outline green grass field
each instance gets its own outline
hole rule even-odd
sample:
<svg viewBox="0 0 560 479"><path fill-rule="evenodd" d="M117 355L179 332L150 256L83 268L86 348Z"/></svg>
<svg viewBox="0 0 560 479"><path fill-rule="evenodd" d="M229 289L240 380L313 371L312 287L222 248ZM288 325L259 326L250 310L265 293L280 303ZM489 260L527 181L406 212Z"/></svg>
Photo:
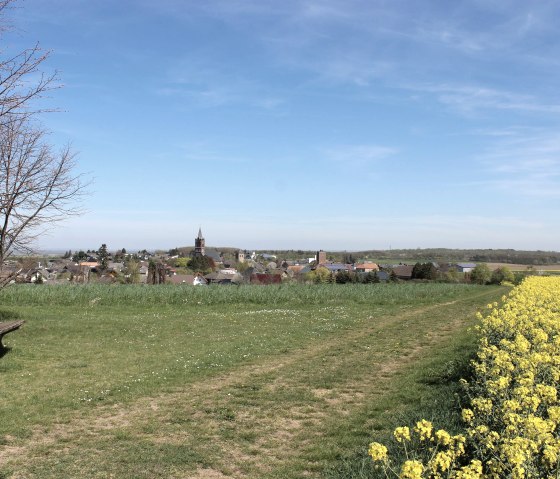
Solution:
<svg viewBox="0 0 560 479"><path fill-rule="evenodd" d="M36 286L10 287L0 292L0 308L26 319L25 326L3 338L9 350L0 360L0 478L230 478L375 477L364 455L369 442L386 434L396 421L424 413L448 421L454 386L449 382L474 348L474 339L467 330L474 322L474 311L501 297L506 288L440 284L390 285L311 285L248 287Z"/></svg>

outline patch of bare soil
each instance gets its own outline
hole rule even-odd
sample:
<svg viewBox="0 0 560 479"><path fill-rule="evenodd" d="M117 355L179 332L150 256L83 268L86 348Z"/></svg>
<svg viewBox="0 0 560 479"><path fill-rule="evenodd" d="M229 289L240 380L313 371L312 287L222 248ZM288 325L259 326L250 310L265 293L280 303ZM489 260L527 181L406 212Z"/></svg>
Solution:
<svg viewBox="0 0 560 479"><path fill-rule="evenodd" d="M214 469L203 468L199 468L189 479L226 479L232 477L225 475L221 472Z"/></svg>

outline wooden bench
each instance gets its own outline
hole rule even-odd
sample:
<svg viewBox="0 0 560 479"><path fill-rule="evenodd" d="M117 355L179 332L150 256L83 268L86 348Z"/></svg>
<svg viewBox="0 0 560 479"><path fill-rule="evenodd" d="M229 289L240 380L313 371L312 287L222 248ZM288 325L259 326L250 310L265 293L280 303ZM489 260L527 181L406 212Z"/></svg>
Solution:
<svg viewBox="0 0 560 479"><path fill-rule="evenodd" d="M5 348L2 343L2 339L4 335L8 333L18 329L21 325L23 325L25 321L23 320L17 320L19 321L4 322L0 322L0 352L4 351L6 349Z"/></svg>

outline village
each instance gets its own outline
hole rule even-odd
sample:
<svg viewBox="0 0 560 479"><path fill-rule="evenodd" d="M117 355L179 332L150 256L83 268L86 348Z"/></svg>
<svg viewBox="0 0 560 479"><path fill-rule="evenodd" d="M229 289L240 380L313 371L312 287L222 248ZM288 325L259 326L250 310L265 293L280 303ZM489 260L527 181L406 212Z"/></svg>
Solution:
<svg viewBox="0 0 560 479"><path fill-rule="evenodd" d="M32 256L6 260L3 270L15 283L53 284L81 284L93 282L106 283L203 285L278 284L288 282L311 283L373 283L417 280L435 280L453 282L470 282L469 274L477 265L471 262L459 263L440 263L436 262L384 264L358 259L352 262L335 262L326 251L318 250L314 256L295 259L285 259L272 254L243 250L230 250L223 252L207 247L200 228L192 248L175 248L166 252L150 252L146 250L130 253L123 249L110 254L105 244L96 251L67 252L61 256L50 256L39 259Z"/></svg>

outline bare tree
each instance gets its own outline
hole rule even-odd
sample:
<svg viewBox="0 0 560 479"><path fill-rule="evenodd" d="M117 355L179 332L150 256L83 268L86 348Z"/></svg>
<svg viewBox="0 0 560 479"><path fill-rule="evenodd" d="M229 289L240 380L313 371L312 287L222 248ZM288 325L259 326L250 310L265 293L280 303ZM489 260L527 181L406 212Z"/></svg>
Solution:
<svg viewBox="0 0 560 479"><path fill-rule="evenodd" d="M68 146L57 153L49 143L45 131L24 117L16 117L0 125L0 266L14 250L22 252L30 252L32 243L46 228L56 222L81 212L76 200L84 193L85 184L81 176L74 173L74 155Z"/></svg>
<svg viewBox="0 0 560 479"><path fill-rule="evenodd" d="M74 173L75 167L74 154L68 146L56 151L48 141L48 135L38 122L37 114L45 110L37 107L35 101L51 89L56 88L56 73L48 74L41 73L41 66L49 55L37 45L2 59L4 52L0 51L0 288L9 282L12 275L3 274L4 262L14 251L31 253L31 244L49 226L72 215L81 213L77 201L84 192L85 185L81 176ZM0 0L0 34L8 25L4 18L4 14L16 0Z"/></svg>
<svg viewBox="0 0 560 479"><path fill-rule="evenodd" d="M51 52L42 50L37 42L33 47L19 52L6 58L0 58L0 124L23 116L27 117L42 110L33 108L32 101L41 97L48 91L60 87L57 83L57 73L46 74L39 69ZM7 29L8 25L4 18L4 13L15 0L0 0L0 32Z"/></svg>
<svg viewBox="0 0 560 479"><path fill-rule="evenodd" d="M25 50L6 60L0 61L0 118L2 123L17 116L28 116L38 111L30 109L30 101L43 95L47 91L55 87L56 73L49 75L41 73L34 83L30 81L31 77L39 72L39 67L50 54L41 50L37 44L34 48Z"/></svg>

